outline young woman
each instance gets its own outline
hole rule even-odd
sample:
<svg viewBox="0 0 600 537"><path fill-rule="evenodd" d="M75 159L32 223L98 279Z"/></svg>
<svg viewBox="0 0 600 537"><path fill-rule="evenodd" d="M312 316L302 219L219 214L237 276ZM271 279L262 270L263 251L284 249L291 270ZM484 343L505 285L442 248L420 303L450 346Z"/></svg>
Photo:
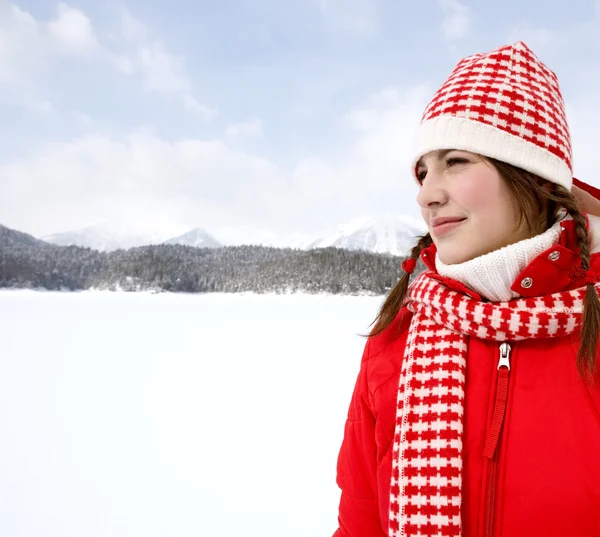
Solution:
<svg viewBox="0 0 600 537"><path fill-rule="evenodd" d="M405 273L385 301L368 340L351 403L338 462L338 483L342 491L336 537L435 536L490 537L600 536L600 375L597 371L600 323L600 218L581 211L598 211L600 191L572 178L570 137L557 77L521 42L461 60L426 108L417 138L412 170L419 185L417 200L428 229L403 265ZM409 287L409 277L420 257L427 268Z"/></svg>

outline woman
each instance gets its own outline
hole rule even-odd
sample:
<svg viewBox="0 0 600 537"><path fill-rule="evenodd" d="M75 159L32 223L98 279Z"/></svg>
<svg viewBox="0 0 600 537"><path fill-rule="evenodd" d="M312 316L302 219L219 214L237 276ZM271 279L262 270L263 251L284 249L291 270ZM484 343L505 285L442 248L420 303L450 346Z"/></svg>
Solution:
<svg viewBox="0 0 600 537"><path fill-rule="evenodd" d="M461 60L426 108L417 138L412 170L420 186L417 201L429 230L403 264L404 274L383 305L367 343L350 407L338 463L338 484L342 490L337 537L432 536L583 537L600 536L600 375L597 370L600 311L600 218L580 211L598 206L599 191L572 178L570 137L557 77L521 42ZM420 257L428 269L409 286L409 277Z"/></svg>

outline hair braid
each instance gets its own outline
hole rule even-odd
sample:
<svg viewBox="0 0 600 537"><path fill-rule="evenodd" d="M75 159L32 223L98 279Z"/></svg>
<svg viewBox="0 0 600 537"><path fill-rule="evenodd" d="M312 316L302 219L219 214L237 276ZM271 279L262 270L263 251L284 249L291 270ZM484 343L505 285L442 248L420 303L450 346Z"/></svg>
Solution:
<svg viewBox="0 0 600 537"><path fill-rule="evenodd" d="M369 335L374 336L382 332L394 321L404 302L411 278L411 273L405 271L399 280L389 293L380 309L377 317L374 322L374 326ZM431 235L427 234L419 238L418 242L412 249L408 259L412 259L415 263L418 262L422 250L428 247L432 244L432 240Z"/></svg>
<svg viewBox="0 0 600 537"><path fill-rule="evenodd" d="M581 343L577 357L577 366L583 377L593 378L597 365L598 340L600 324L600 299L593 283L588 282L584 302L583 321L580 336ZM561 186L556 186L552 197L559 205L563 207L574 220L578 246L581 259L581 269L586 272L590 270L590 260L589 239L586 218L580 211L572 194Z"/></svg>

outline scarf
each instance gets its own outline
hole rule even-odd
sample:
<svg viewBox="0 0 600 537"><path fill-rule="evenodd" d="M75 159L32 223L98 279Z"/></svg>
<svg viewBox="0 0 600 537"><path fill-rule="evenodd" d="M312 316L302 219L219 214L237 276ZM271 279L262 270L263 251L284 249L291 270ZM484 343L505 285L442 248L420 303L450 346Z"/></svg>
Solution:
<svg viewBox="0 0 600 537"><path fill-rule="evenodd" d="M524 298L498 303L485 303L450 289L423 272L408 290L407 306L413 314L400 376L397 405L390 501L389 537L428 536L460 537L461 533L462 441L466 361L468 336L500 342L537 338L563 337L581 327L585 287L542 297Z"/></svg>

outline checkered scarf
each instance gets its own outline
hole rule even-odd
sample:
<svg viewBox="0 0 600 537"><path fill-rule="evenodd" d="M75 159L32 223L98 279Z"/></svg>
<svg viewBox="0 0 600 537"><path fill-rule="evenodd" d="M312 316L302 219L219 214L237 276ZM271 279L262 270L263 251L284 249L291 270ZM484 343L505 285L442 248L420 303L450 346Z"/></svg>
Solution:
<svg viewBox="0 0 600 537"><path fill-rule="evenodd" d="M461 536L461 491L462 441L467 341L469 336L498 342L566 336L581 326L585 287L538 298L523 298L501 303L485 303L450 289L425 273L420 275L409 290L407 306L413 313L399 383L391 487L389 537L420 536Z"/></svg>

